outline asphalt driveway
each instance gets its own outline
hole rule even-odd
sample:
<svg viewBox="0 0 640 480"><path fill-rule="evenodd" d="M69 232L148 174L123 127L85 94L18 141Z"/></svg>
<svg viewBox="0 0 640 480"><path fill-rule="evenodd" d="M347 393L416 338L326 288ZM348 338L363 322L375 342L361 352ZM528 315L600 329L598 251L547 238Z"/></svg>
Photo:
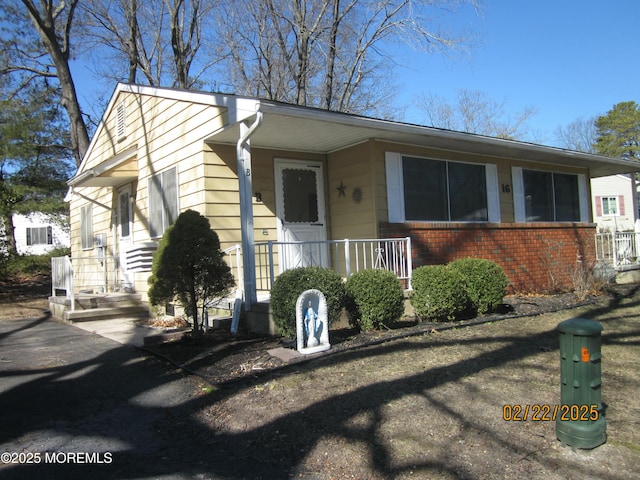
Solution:
<svg viewBox="0 0 640 480"><path fill-rule="evenodd" d="M279 473L264 471L265 465L253 466L247 461L240 465L229 460L232 446L217 440L215 432L198 424L195 415L206 403L208 389L195 377L188 377L153 357L148 357L138 350L71 326L44 317L35 319L0 321L0 472L0 478L41 479L106 478L130 479L137 478L255 478L264 474L266 478L277 478Z"/></svg>

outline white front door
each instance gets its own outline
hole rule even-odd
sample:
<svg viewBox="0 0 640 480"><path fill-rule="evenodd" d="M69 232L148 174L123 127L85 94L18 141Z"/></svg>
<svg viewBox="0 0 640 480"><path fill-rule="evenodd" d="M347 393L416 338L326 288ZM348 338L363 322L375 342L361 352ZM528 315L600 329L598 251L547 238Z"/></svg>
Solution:
<svg viewBox="0 0 640 480"><path fill-rule="evenodd" d="M275 160L276 209L278 228L278 242L308 242L303 244L299 243L282 245L279 252L280 266L280 271L298 267L311 266L321 266L325 267L329 266L328 247L323 243L326 239L323 170L321 162Z"/></svg>
<svg viewBox="0 0 640 480"><path fill-rule="evenodd" d="M118 189L118 246L120 270L120 285L122 290L133 288L133 274L128 270L126 254L132 245L132 216L131 193L131 185Z"/></svg>

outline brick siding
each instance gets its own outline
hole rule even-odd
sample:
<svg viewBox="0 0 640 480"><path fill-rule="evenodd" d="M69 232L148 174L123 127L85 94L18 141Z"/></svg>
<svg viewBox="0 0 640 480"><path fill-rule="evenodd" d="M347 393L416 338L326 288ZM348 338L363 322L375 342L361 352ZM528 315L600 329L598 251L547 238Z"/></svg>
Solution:
<svg viewBox="0 0 640 480"><path fill-rule="evenodd" d="M574 290L575 271L578 266L593 267L595 260L595 247L594 243L596 228L594 224L550 223L511 224L423 223L408 223L399 224L380 223L380 233L382 238L411 237L413 268L425 265L444 264L459 258L472 257L492 260L502 267L510 281L511 292L553 292Z"/></svg>

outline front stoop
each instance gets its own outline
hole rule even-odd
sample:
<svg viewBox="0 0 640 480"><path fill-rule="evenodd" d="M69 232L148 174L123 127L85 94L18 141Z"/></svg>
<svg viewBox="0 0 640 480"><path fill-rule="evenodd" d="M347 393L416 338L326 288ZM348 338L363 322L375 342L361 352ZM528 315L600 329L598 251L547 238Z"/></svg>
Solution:
<svg viewBox="0 0 640 480"><path fill-rule="evenodd" d="M53 317L65 321L74 322L120 319L140 320L147 319L150 315L148 305L141 301L141 294L117 293L108 294L80 294L75 297L75 310L71 312L71 299L64 297L49 297L49 304Z"/></svg>

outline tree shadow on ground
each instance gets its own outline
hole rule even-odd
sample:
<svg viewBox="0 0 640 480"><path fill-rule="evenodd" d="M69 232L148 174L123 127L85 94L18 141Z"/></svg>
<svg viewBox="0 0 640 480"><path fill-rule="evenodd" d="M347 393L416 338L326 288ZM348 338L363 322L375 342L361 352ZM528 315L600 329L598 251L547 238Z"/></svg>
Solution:
<svg viewBox="0 0 640 480"><path fill-rule="evenodd" d="M507 430L486 428L434 397L435 389L466 380L484 371L497 369L558 348L556 330L546 330L533 335L476 336L463 342L471 350L468 356L452 363L393 379L381 378L369 384L334 394L299 411L292 411L244 431L214 430L202 419L220 404L251 388L265 385L265 376L228 384L207 394L193 379L157 360L142 357L139 352L55 322L27 321L0 338L4 355L19 358L18 350L29 351L29 358L0 366L0 377L10 382L0 389L1 443L5 451L24 451L111 452L113 461L100 464L25 464L0 467L3 478L35 478L39 475L48 478L174 478L277 479L308 475L299 468L325 439L333 439L334 443L359 444L368 457L369 472L363 472L363 478L395 478L416 471L440 472L444 478L477 476L474 472L444 456L405 465L394 461L390 445L381 432L388 405L409 397L424 400L434 407L430 414L450 415L468 429L474 428L496 446L524 458L531 452L511 440ZM406 351L424 354L424 347L407 337L395 342L343 352L277 371L280 378L302 370L309 372L355 360L367 360ZM584 315L593 318L610 313L610 307L595 307ZM612 304L624 316L624 308L639 304L622 298ZM587 464L571 466L574 475L590 478ZM604 338L613 342L640 335L636 330ZM458 340L440 340L437 347L442 349L461 344ZM446 447L455 450L455 435ZM354 425L353 418L366 418L363 422ZM473 345L486 346L474 354ZM305 478L324 478L318 472ZM284 432L291 441L283 441Z"/></svg>

